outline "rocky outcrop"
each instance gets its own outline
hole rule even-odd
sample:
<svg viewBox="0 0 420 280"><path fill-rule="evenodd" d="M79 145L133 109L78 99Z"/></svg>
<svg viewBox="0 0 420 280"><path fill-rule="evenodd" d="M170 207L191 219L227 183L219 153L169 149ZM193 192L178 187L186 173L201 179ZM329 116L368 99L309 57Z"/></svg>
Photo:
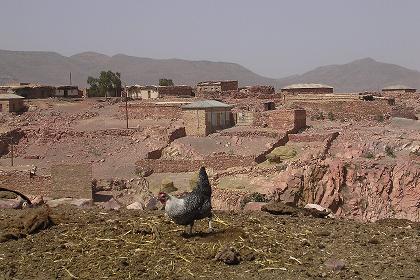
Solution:
<svg viewBox="0 0 420 280"><path fill-rule="evenodd" d="M275 182L270 194L272 199L302 206L308 203L314 203L330 209L336 216L352 218L364 221L373 221L385 218L402 218L420 222L420 164L415 162L403 161L388 163L379 163L370 161L348 162L337 159L328 159L324 161L318 160L300 167L290 167L276 177Z"/></svg>

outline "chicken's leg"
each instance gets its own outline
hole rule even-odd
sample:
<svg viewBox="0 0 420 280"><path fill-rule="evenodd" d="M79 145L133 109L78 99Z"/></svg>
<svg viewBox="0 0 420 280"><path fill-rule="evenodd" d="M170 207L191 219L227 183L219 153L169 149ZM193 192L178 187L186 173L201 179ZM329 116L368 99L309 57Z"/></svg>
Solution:
<svg viewBox="0 0 420 280"><path fill-rule="evenodd" d="M188 235L192 235L192 230L193 224L189 224L191 225L187 225L185 229L185 234Z"/></svg>
<svg viewBox="0 0 420 280"><path fill-rule="evenodd" d="M208 224L209 228L208 230L209 232L213 232L214 230L214 228L212 226L212 219L211 216L208 220Z"/></svg>

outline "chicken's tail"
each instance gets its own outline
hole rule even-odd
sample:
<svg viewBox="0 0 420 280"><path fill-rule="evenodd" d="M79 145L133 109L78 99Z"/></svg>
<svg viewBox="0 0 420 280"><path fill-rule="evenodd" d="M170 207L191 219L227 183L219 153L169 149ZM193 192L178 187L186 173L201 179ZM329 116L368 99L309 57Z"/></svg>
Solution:
<svg viewBox="0 0 420 280"><path fill-rule="evenodd" d="M201 167L199 173L196 189L198 191L204 195L208 197L210 197L212 193L212 191L208 177L207 173L206 172L205 167Z"/></svg>

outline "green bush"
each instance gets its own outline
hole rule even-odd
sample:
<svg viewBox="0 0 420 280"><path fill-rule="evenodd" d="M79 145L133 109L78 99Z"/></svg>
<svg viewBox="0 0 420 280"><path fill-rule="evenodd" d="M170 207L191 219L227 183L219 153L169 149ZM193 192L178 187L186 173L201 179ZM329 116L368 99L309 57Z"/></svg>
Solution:
<svg viewBox="0 0 420 280"><path fill-rule="evenodd" d="M393 148L389 146L385 146L385 151L388 156L394 158L396 157L394 152Z"/></svg>
<svg viewBox="0 0 420 280"><path fill-rule="evenodd" d="M384 122L384 116L382 115L375 115L374 120L378 121L379 122Z"/></svg>

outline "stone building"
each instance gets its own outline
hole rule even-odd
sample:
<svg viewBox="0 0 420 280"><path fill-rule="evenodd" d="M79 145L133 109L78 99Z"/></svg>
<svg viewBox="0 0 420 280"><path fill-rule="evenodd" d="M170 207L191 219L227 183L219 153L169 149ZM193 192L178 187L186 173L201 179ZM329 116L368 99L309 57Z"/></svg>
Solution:
<svg viewBox="0 0 420 280"><path fill-rule="evenodd" d="M326 85L322 84L318 84L310 83L308 84L293 84L285 87L281 89L281 93L284 94L289 94L293 95L302 94L320 94L333 93L333 87Z"/></svg>
<svg viewBox="0 0 420 280"><path fill-rule="evenodd" d="M136 96L137 97L131 97L134 99L156 99L159 97L158 88L159 87L152 85L148 85L150 86L138 86L136 92L135 90Z"/></svg>
<svg viewBox="0 0 420 280"><path fill-rule="evenodd" d="M278 109L276 110L268 111L261 113L260 120L256 120L256 125L261 125L270 128L283 131L290 131L294 133L306 127L306 109Z"/></svg>
<svg viewBox="0 0 420 280"><path fill-rule="evenodd" d="M252 86L247 86L239 88L239 92L247 94L275 94L275 89L273 86L261 85L254 85Z"/></svg>
<svg viewBox="0 0 420 280"><path fill-rule="evenodd" d="M233 106L214 100L202 100L185 105L181 107L183 112L183 118L185 127L186 135L195 136L205 136L218 130L227 128L232 126L232 115L231 110Z"/></svg>
<svg viewBox="0 0 420 280"><path fill-rule="evenodd" d="M157 86L151 85L149 86L134 85L130 86L126 86L126 90L129 98L136 99L155 99L165 97L190 97L194 96L194 94L191 86L184 85L166 86Z"/></svg>
<svg viewBox="0 0 420 280"><path fill-rule="evenodd" d="M55 92L54 96L57 97L82 97L82 91L79 90L77 86L67 85L63 85L61 86L57 86Z"/></svg>
<svg viewBox="0 0 420 280"><path fill-rule="evenodd" d="M0 113L20 112L24 109L24 104L23 100L24 98L18 95L9 93L1 93L0 91Z"/></svg>
<svg viewBox="0 0 420 280"><path fill-rule="evenodd" d="M189 97L194 96L194 94L191 86L183 85L175 85L173 86L159 86L158 89L159 97Z"/></svg>
<svg viewBox="0 0 420 280"><path fill-rule="evenodd" d="M201 82L197 84L197 93L208 92L217 92L234 91L238 91L238 81L236 80L227 80L225 81L209 81Z"/></svg>
<svg viewBox="0 0 420 280"><path fill-rule="evenodd" d="M404 93L415 93L417 89L413 88L403 85L391 85L393 86L384 87L382 90L383 93L395 93L399 94Z"/></svg>
<svg viewBox="0 0 420 280"><path fill-rule="evenodd" d="M26 83L18 83L20 84L12 85L0 86L0 90L5 90L9 93L11 93L19 95L27 99L47 98L52 97L54 96L55 92L55 87L51 86L41 85Z"/></svg>

